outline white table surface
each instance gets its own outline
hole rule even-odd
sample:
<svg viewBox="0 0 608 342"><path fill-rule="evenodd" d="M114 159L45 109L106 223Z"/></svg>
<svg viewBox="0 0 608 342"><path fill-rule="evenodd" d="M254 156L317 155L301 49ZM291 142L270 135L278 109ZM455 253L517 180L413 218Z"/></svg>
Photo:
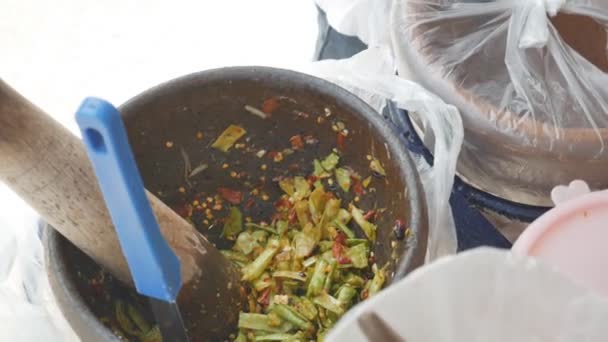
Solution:
<svg viewBox="0 0 608 342"><path fill-rule="evenodd" d="M85 96L100 96L118 105L138 93L156 84L178 76L201 70L232 65L260 65L285 67L305 63L312 59L317 31L315 6L311 0L214 0L182 1L74 0L38 1L30 0L0 0L0 77L76 134L77 128L72 115ZM33 341L76 340L60 316L50 294L43 266L41 245L36 236L36 214L5 186L0 183L0 341Z"/></svg>

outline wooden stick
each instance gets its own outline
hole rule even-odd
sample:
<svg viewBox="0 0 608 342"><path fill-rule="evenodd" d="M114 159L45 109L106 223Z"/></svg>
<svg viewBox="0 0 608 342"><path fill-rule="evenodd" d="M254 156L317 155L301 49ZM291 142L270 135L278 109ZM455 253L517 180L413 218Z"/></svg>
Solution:
<svg viewBox="0 0 608 342"><path fill-rule="evenodd" d="M82 142L65 128L0 80L0 181L4 182L31 206L49 223L65 237L119 279L130 284L131 278L116 235ZM152 194L146 192L163 235L180 259L183 285L179 300L183 315L191 334L201 336L224 336L236 324L242 300L239 290L239 271L193 227Z"/></svg>

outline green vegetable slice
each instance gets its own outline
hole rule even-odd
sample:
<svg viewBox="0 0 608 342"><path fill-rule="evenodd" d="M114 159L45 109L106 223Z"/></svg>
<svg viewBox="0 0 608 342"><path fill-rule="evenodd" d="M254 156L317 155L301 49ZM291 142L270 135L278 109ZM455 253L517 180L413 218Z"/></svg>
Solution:
<svg viewBox="0 0 608 342"><path fill-rule="evenodd" d="M378 159L374 158L370 163L370 169L378 175L385 177L386 176L386 172L384 168Z"/></svg>
<svg viewBox="0 0 608 342"><path fill-rule="evenodd" d="M226 219L224 223L222 236L230 240L235 240L237 235L242 231L242 214L240 210L236 207L231 207L229 215Z"/></svg>
<svg viewBox="0 0 608 342"><path fill-rule="evenodd" d="M361 210L352 205L351 214L355 221L361 228L367 237L371 241L376 241L376 226L365 219Z"/></svg>
<svg viewBox="0 0 608 342"><path fill-rule="evenodd" d="M278 332L276 333L286 332L291 329L291 325L283 324L277 326L273 326L269 324L269 319L268 315L262 314L252 313L248 313L240 312L239 315L238 327L241 329L259 330L269 332Z"/></svg>
<svg viewBox="0 0 608 342"><path fill-rule="evenodd" d="M239 126L235 125L231 125L225 129L212 145L212 147L224 152L228 152L229 149L242 137L246 134L246 130Z"/></svg>
<svg viewBox="0 0 608 342"><path fill-rule="evenodd" d="M326 268L329 264L323 259L317 261L310 281L308 287L307 292L307 296L315 296L321 293L323 289L326 276Z"/></svg>
<svg viewBox="0 0 608 342"><path fill-rule="evenodd" d="M314 326L304 317L295 310L288 305L280 304L274 304L272 307L272 311L274 312L283 319L297 327L301 329L306 331L310 331L314 330Z"/></svg>
<svg viewBox="0 0 608 342"><path fill-rule="evenodd" d="M345 192L349 192L351 185L351 171L347 169L343 168L337 168L335 171L336 180L341 189Z"/></svg>
<svg viewBox="0 0 608 342"><path fill-rule="evenodd" d="M279 245L278 240L274 239L270 239L264 251L251 263L246 266L242 269L243 277L242 275L242 280L247 281L253 280L260 276L268 266L271 262L273 257L275 256L279 249Z"/></svg>
<svg viewBox="0 0 608 342"><path fill-rule="evenodd" d="M346 255L351 261L353 267L358 268L364 268L368 266L369 251L369 247L365 244L359 244L352 247L347 250Z"/></svg>
<svg viewBox="0 0 608 342"><path fill-rule="evenodd" d="M337 299L331 296L326 293L322 293L318 296L313 298L313 302L318 305L338 315L342 315L345 310L342 303Z"/></svg>
<svg viewBox="0 0 608 342"><path fill-rule="evenodd" d="M339 158L338 154L334 153L330 153L321 163L322 168L326 171L333 171L336 166L337 166L339 162Z"/></svg>
<svg viewBox="0 0 608 342"><path fill-rule="evenodd" d="M303 272L289 271L274 271L272 275L273 278L287 278L304 282L306 281L306 276Z"/></svg>

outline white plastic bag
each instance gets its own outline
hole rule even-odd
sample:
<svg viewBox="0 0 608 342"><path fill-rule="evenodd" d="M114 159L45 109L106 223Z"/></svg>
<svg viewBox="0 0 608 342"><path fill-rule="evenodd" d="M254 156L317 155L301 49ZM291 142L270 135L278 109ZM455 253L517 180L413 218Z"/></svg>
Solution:
<svg viewBox="0 0 608 342"><path fill-rule="evenodd" d="M456 234L449 202L457 161L463 138L463 130L460 116L455 107L446 104L436 96L427 91L419 85L396 76L390 50L385 47L371 48L345 60L330 60L313 63L302 70L338 84L354 93L367 102L380 113L389 100L395 101L398 107L418 114L425 126L434 136L434 165L431 169L421 156L413 156L421 176L429 210L429 240L427 258L433 260L440 256L455 253L457 248Z"/></svg>
<svg viewBox="0 0 608 342"><path fill-rule="evenodd" d="M458 167L459 174L469 183L487 192L521 203L551 206L549 191L556 185L580 178L589 182L593 188L605 188L608 184L608 75L608 2L601 0L510 0L484 1L442 0L394 0L394 6L391 15L392 45L400 75L417 82L460 109L465 127L465 141Z"/></svg>
<svg viewBox="0 0 608 342"><path fill-rule="evenodd" d="M332 342L336 341L363 342L367 341L356 320L363 313L374 312L407 342L459 342L463 341L496 342L576 341L603 342L608 340L608 299L579 286L575 282L534 259L515 257L509 251L481 248L445 258L415 271L406 278L350 310L329 333L325 341Z"/></svg>
<svg viewBox="0 0 608 342"><path fill-rule="evenodd" d="M79 341L61 314L51 291L45 271L42 244L38 235L38 216L22 202L17 196L4 191L8 195L0 197L3 205L3 210L0 214L0 320L0 341L21 341L25 342L48 341ZM6 189L4 185L0 184L0 191Z"/></svg>

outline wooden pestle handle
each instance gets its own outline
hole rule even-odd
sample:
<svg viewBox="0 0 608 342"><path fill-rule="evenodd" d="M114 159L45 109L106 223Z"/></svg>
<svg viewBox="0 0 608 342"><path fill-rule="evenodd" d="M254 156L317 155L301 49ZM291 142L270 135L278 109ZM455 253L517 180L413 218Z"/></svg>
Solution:
<svg viewBox="0 0 608 342"><path fill-rule="evenodd" d="M5 183L32 207L49 223L65 237L119 279L130 284L131 278L109 215L82 142L65 128L19 94L0 79L0 181ZM192 332L208 336L224 334L228 326L236 322L241 301L238 288L239 272L228 260L188 223L152 194L146 193L164 237L180 259L183 285L179 299L186 322Z"/></svg>

